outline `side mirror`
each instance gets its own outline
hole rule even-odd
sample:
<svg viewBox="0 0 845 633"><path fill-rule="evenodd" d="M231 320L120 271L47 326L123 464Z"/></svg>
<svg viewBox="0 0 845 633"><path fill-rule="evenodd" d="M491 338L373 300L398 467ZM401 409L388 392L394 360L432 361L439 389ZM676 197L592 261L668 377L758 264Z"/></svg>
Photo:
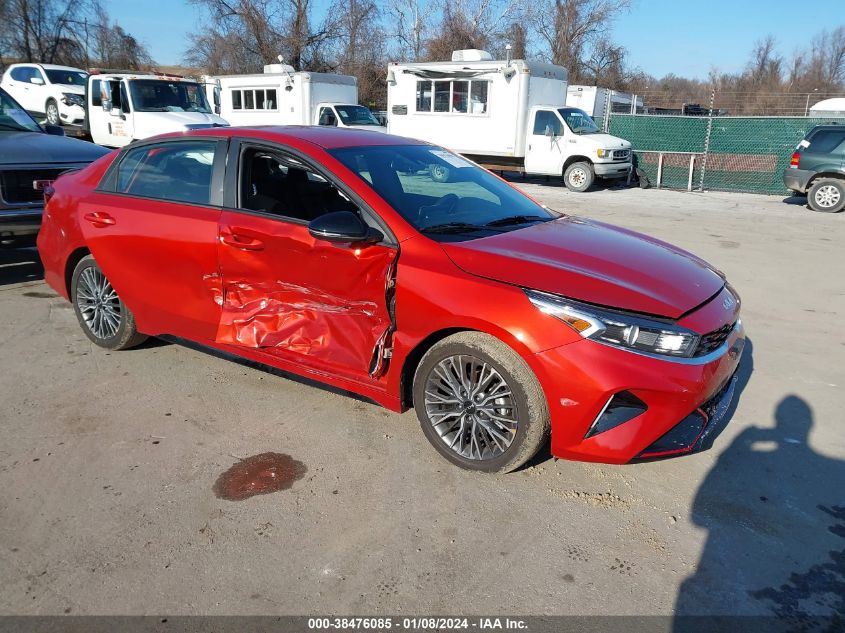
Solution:
<svg viewBox="0 0 845 633"><path fill-rule="evenodd" d="M43 127L45 132L49 135L65 136L65 132L63 127L57 125L45 124Z"/></svg>
<svg viewBox="0 0 845 633"><path fill-rule="evenodd" d="M112 108L112 101L109 99L103 99L102 102L102 109L106 112L111 112Z"/></svg>
<svg viewBox="0 0 845 633"><path fill-rule="evenodd" d="M30 80L31 83L37 85L44 85L44 82L45 83L43 79L39 77L31 77Z"/></svg>
<svg viewBox="0 0 845 633"><path fill-rule="evenodd" d="M368 226L357 214L349 211L338 211L324 214L311 221L308 225L310 235L317 239L333 242L358 243L362 242L370 244L381 241L384 237L381 232Z"/></svg>

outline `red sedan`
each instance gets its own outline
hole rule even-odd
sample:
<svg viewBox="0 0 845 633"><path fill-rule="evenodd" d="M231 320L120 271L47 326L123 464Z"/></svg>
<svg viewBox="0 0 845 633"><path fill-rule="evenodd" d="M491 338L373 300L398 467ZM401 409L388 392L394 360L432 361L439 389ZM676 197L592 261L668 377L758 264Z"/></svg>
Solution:
<svg viewBox="0 0 845 633"><path fill-rule="evenodd" d="M426 437L445 458L461 467L491 472L510 472L531 458L551 435L551 454L564 458L616 463L693 451L728 408L744 339L737 296L718 271L684 250L630 231L549 210L485 170L438 146L372 132L303 126L299 128L217 128L137 142L53 183L38 243L48 284L72 302L83 331L95 344L110 349L130 348L151 335L177 338L363 397L398 412L414 406ZM449 167L448 183L431 177Z"/></svg>

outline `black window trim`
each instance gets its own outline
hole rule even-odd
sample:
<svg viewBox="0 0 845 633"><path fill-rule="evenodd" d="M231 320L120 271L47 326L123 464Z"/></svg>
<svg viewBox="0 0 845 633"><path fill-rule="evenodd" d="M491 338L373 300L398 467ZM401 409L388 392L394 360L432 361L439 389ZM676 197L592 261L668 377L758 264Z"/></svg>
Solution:
<svg viewBox="0 0 845 633"><path fill-rule="evenodd" d="M192 136L168 139L159 139L133 142L121 149L119 154L111 164L96 187L95 192L135 199L186 205L207 208L223 209L224 205L223 181L228 140L226 137L212 136ZM142 148L149 148L159 146L167 146L198 141L206 141L216 143L212 174L210 196L209 203L199 203L146 196L116 191L117 173L127 154L131 151Z"/></svg>
<svg viewBox="0 0 845 633"><path fill-rule="evenodd" d="M398 241L390 228L377 212L345 183L323 166L304 153L292 147L275 141L244 137L232 137L230 141L223 189L224 197L223 209L227 211L266 218L285 223L306 226L310 222L298 218L239 207L241 158L244 152L251 148L258 148L296 160L312 171L319 175L345 195L366 216L365 221L369 220L385 237L379 244L391 247L398 247Z"/></svg>

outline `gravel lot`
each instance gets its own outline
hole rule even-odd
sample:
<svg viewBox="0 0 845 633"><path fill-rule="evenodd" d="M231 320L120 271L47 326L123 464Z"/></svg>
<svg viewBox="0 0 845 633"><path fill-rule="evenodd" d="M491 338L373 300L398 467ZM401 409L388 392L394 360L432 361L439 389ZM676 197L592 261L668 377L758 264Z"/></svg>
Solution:
<svg viewBox="0 0 845 633"><path fill-rule="evenodd" d="M812 213L792 199L747 195L611 189L576 195L538 180L515 182L550 206L640 230L688 248L723 269L744 299L743 317L750 340L742 370L744 386L732 421L710 451L678 459L622 467L555 461L546 455L522 471L506 476L478 476L447 465L425 441L412 411L401 415L172 344L153 342L133 351L112 353L93 347L80 331L70 307L41 282L35 251L0 251L0 395L0 614L651 614L692 613L722 614L845 613L845 422L843 418L845 285L842 279L845 217ZM308 469L288 490L235 502L215 497L215 480L240 459L267 452L289 454Z"/></svg>

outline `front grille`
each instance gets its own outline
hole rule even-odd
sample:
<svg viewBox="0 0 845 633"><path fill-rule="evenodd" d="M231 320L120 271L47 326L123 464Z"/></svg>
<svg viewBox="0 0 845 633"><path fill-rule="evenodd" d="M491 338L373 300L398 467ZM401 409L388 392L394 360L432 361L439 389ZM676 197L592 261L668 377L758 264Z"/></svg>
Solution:
<svg viewBox="0 0 845 633"><path fill-rule="evenodd" d="M43 201L43 192L35 190L32 185L34 180L55 180L62 172L66 171L67 167L61 168L0 171L0 197L6 202L12 204L22 204Z"/></svg>
<svg viewBox="0 0 845 633"><path fill-rule="evenodd" d="M630 154L630 150L624 149L626 150L615 150L613 153L613 158L616 159L626 159L628 158Z"/></svg>
<svg viewBox="0 0 845 633"><path fill-rule="evenodd" d="M702 336L695 353L694 356L698 357L706 355L718 349L725 342L737 323L734 321L706 334Z"/></svg>

